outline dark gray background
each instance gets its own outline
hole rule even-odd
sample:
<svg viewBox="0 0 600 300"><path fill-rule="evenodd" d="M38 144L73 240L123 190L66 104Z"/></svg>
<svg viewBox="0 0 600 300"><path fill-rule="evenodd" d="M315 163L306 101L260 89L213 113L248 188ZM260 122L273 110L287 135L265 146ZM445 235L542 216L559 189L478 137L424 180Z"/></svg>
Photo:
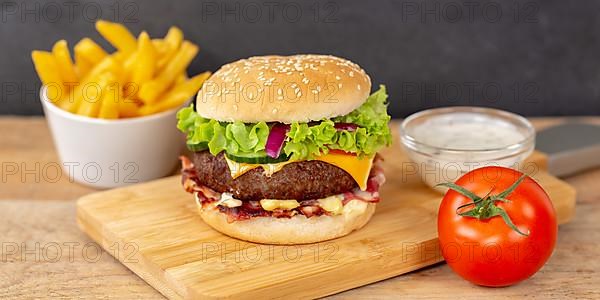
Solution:
<svg viewBox="0 0 600 300"><path fill-rule="evenodd" d="M89 36L110 48L95 31L93 23L99 17L125 23L136 34L144 28L153 36L162 36L171 24L180 26L188 39L200 45L202 50L190 67L190 73L216 69L224 63L249 56L265 54L328 53L348 58L359 64L371 75L374 84L385 83L389 89L391 114L397 118L428 107L455 105L477 105L501 108L527 115L583 115L600 114L600 1L369 1L363 0L341 1L197 1L34 1L2 1L0 31L0 79L2 91L0 102L0 114L41 114L41 107L37 95L39 84L30 59L30 51L34 49L50 49L54 41L65 37L71 46L84 36Z"/></svg>

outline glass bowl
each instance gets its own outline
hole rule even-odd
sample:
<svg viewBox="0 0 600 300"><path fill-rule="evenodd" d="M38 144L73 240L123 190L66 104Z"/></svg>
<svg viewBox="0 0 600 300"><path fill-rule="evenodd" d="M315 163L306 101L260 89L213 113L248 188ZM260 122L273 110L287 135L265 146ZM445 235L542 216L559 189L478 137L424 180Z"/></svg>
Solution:
<svg viewBox="0 0 600 300"><path fill-rule="evenodd" d="M456 107L438 108L425 110L414 114L405 119L400 126L400 132L402 145L418 171L423 181L428 185L444 193L448 189L441 187L435 187L438 183L454 182L464 174L476 168L487 166L501 166L520 169L520 165L533 151L535 144L535 131L530 122L521 116L508 112L496 109L477 107L460 106Z"/></svg>

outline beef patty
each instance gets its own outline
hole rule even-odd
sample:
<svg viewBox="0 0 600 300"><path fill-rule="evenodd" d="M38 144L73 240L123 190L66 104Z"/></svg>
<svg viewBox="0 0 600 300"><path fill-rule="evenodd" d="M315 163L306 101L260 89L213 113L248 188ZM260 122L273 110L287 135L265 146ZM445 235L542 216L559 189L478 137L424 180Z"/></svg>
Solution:
<svg viewBox="0 0 600 300"><path fill-rule="evenodd" d="M198 179L200 183L220 193L227 192L233 194L235 199L246 200L281 199L306 200L323 198L352 190L357 185L353 178L345 171L333 165L318 160L296 162L285 165L280 171L276 172L269 177L264 175L262 168L255 168L233 180L223 153L214 156L207 151L193 152L193 162L197 171Z"/></svg>

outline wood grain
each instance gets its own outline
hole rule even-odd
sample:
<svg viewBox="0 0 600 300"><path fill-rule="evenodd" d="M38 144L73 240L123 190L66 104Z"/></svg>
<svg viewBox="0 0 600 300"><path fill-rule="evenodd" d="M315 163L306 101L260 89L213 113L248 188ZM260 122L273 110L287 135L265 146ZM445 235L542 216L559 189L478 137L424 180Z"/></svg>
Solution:
<svg viewBox="0 0 600 300"><path fill-rule="evenodd" d="M162 298L157 292L106 252L77 228L75 217L76 209L74 201L44 201L10 200L3 199L0 203L0 229L2 229L0 275L0 299L68 299L81 298L141 299Z"/></svg>
<svg viewBox="0 0 600 300"><path fill-rule="evenodd" d="M499 289L480 288L462 280L443 263L334 295L333 298L390 299L404 298L419 299L480 299L533 298L544 299L559 298L600 299L600 261L596 258L600 250L600 186L600 169L595 169L564 179L578 191L576 215L570 223L559 226L559 238L554 254L542 270L532 278L515 286ZM71 262L65 258L55 262L37 261L29 259L21 260L19 254L2 256L0 264L0 299L56 298L61 299L86 298L121 299L163 299L162 295L106 253L96 263L87 263L80 255ZM74 242L84 245L92 241L76 227L74 199L95 190L64 181L48 184L37 184L30 175L25 181L0 181L0 229L3 243L18 243ZM15 155L21 153L20 162L33 163L45 156L56 158L45 120L40 117L0 117L0 126L3 130L0 146L0 162L15 161ZM532 122L537 129L564 122L566 118L533 118ZM569 118L569 119L600 124L600 117Z"/></svg>
<svg viewBox="0 0 600 300"><path fill-rule="evenodd" d="M58 157L45 119L38 117L0 117L1 138L0 157L2 159L1 198L6 199L49 200L72 200L96 190L73 182L66 173L61 170L61 162Z"/></svg>
<svg viewBox="0 0 600 300"><path fill-rule="evenodd" d="M316 244L290 247L253 244L230 238L213 230L198 217L192 196L182 191L179 175L139 185L87 195L78 201L77 220L84 231L105 248L116 243L121 244L132 243L140 248L133 263L122 257L117 257L120 261L166 296L175 299L215 298L230 297L237 298L320 297L364 285L425 267L442 261L437 240L436 215L442 195L424 185L416 174L404 171L406 164L410 162L398 143L382 152L387 181L380 191L382 199L372 220L362 229L343 238ZM574 212L575 192L570 186L539 169L534 176L547 191L553 200L560 224L570 220ZM543 166L544 155L534 155L535 166Z"/></svg>

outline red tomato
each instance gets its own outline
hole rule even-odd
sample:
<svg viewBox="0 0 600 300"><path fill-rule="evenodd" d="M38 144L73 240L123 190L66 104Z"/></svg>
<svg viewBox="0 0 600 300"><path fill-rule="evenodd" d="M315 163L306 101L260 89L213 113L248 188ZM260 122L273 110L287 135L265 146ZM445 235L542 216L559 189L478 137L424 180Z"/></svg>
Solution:
<svg viewBox="0 0 600 300"><path fill-rule="evenodd" d="M456 185L464 188L479 197L486 197L487 201L481 201L478 206L468 197L452 189L446 193L440 205L438 217L438 235L443 256L450 267L466 280L479 285L496 287L512 285L530 277L542 267L551 255L555 245L557 236L557 224L555 211L549 197L538 183L526 176L514 190L505 197L509 202L491 199L511 187L523 174L513 169L498 167L484 167L469 172L456 181ZM505 211L508 219L502 218L501 210ZM486 216L486 212L493 212Z"/></svg>

